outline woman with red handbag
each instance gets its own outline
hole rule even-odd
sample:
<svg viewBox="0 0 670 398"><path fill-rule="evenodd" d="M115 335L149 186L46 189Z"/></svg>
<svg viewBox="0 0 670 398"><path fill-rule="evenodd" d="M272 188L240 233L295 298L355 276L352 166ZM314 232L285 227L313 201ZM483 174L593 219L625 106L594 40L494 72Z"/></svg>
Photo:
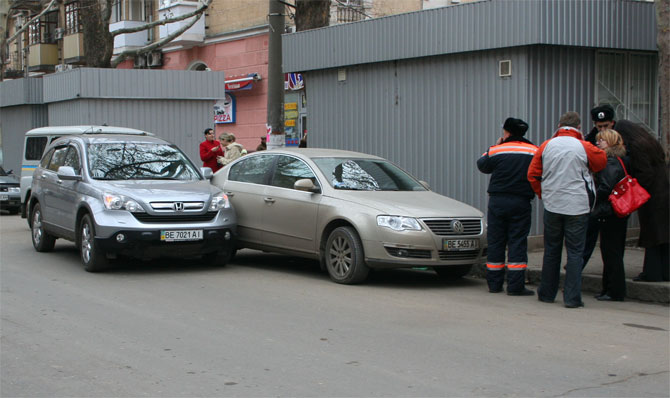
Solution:
<svg viewBox="0 0 670 398"><path fill-rule="evenodd" d="M607 153L607 165L605 169L596 174L596 204L590 216L598 219L600 234L600 249L603 262L602 287L601 293L595 298L600 301L623 301L626 291L626 287L624 267L624 256L628 216L621 218L616 215L608 199L614 187L626 174L621 162L627 163L626 152L622 137L614 130L608 129L602 131L596 135L596 142L598 147Z"/></svg>

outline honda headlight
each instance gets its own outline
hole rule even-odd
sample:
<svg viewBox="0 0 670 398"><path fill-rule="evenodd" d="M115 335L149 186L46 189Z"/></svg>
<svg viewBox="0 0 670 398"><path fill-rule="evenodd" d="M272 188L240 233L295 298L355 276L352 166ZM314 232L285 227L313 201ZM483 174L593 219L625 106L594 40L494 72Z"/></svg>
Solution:
<svg viewBox="0 0 670 398"><path fill-rule="evenodd" d="M124 210L128 211L132 213L144 213L145 211L143 207L139 203L133 199L126 196L117 194L109 193L103 194L103 199L104 205L107 210Z"/></svg>
<svg viewBox="0 0 670 398"><path fill-rule="evenodd" d="M392 230L399 231L409 230L418 231L422 230L421 226L417 219L409 217L395 216L377 216L377 224L380 226L392 229Z"/></svg>
<svg viewBox="0 0 670 398"><path fill-rule="evenodd" d="M209 207L209 211L217 211L221 209L227 208L231 207L227 195L223 193L219 193L219 194L213 196Z"/></svg>
<svg viewBox="0 0 670 398"><path fill-rule="evenodd" d="M8 189L8 193L20 193L20 188L18 187L9 187Z"/></svg>

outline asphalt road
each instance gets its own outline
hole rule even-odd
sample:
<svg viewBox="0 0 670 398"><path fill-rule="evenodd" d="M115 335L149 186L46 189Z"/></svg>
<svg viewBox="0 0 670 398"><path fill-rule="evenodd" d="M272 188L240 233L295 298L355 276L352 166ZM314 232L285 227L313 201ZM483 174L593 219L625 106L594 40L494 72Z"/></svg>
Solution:
<svg viewBox="0 0 670 398"><path fill-rule="evenodd" d="M334 285L314 262L242 250L233 264L218 268L176 260L145 263L134 261L108 273L92 274L83 271L73 244L59 240L54 252L45 254L33 251L26 221L16 216L1 215L0 220L0 270L1 288L0 393L1 397L270 396L538 396L669 397L670 391L669 307L638 302L604 303L585 296L586 308L565 309L559 299L555 304L539 303L535 297L514 297L486 292L485 281L469 278L445 284L429 271L388 271L375 273L369 284L357 286Z"/></svg>

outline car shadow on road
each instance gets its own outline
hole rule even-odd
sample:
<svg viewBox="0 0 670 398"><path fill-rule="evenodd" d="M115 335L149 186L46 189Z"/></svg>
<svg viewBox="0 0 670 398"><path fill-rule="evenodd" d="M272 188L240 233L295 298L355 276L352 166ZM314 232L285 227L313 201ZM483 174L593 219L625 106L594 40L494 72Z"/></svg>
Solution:
<svg viewBox="0 0 670 398"><path fill-rule="evenodd" d="M273 253L269 253L255 250L245 249L239 251L229 264L232 266L239 266L257 269L272 272L290 273L294 275L298 275L314 279L328 279L328 275L325 271L321 271L319 261L310 259Z"/></svg>
<svg viewBox="0 0 670 398"><path fill-rule="evenodd" d="M369 277L362 285L372 286L380 288L388 287L393 288L434 288L438 289L447 288L460 288L470 287L479 283L475 279L463 278L448 280L442 279L433 270L426 268L417 268L415 269L391 269L371 270ZM297 257L246 249L239 252L231 262L232 266L248 267L273 272L289 273L313 279L329 280L328 272L321 270L319 261Z"/></svg>
<svg viewBox="0 0 670 398"><path fill-rule="evenodd" d="M221 264L205 264L200 258L186 258L164 257L149 260L120 256L116 259L110 260L109 268L96 274L147 274L170 273L209 272L214 270L225 269ZM72 268L80 268L84 271L80 258L79 249L71 242L67 242L58 240L54 250L49 254L63 259L72 264Z"/></svg>

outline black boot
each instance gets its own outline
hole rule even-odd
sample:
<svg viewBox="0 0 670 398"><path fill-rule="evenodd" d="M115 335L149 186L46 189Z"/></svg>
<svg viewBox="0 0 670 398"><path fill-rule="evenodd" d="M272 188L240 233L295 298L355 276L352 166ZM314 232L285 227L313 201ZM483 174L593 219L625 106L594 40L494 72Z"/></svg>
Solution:
<svg viewBox="0 0 670 398"><path fill-rule="evenodd" d="M524 287L521 291L509 291L508 290L507 295L512 296L532 296L536 293L535 292L531 290Z"/></svg>

